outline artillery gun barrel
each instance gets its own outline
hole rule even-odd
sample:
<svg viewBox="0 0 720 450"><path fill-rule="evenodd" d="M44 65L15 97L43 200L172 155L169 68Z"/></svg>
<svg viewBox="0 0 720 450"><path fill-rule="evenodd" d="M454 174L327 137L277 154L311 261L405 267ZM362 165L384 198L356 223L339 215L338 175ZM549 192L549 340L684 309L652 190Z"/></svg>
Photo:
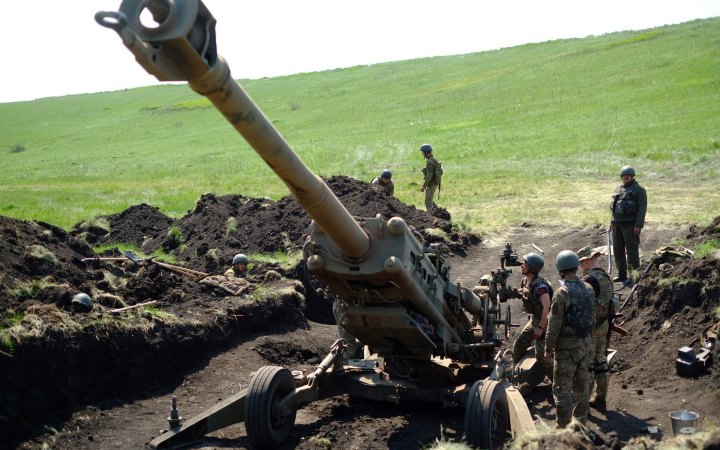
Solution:
<svg viewBox="0 0 720 450"><path fill-rule="evenodd" d="M325 183L307 167L239 84L232 78L227 62L216 53L215 20L200 0L176 0L172 2L161 0L123 0L119 12L98 12L95 17L99 24L115 30L140 64L160 81L187 81L193 90L208 98L288 187L294 197L314 221L332 240L349 260L361 260L369 251L371 240ZM157 23L157 27L145 27L140 17L147 9Z"/></svg>

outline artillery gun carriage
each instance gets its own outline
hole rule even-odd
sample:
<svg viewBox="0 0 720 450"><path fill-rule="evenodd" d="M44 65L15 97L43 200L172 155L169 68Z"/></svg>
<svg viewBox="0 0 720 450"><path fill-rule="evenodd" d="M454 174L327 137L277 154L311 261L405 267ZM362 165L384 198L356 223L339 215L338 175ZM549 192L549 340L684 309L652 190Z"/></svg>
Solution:
<svg viewBox="0 0 720 450"><path fill-rule="evenodd" d="M450 266L438 245L425 245L419 233L399 217L354 218L321 179L311 172L232 77L227 63L216 53L215 20L200 0L123 0L118 12L97 12L96 19L101 25L114 29L146 70L162 81L187 81L193 90L207 97L276 173L312 219L303 253L308 269L345 304L341 325L366 346L366 358L346 360L341 356L347 343L339 339L311 374L274 366L261 367L254 375L248 388L182 424L175 409L171 417L171 430L150 443L157 448L170 448L190 444L209 432L243 421L251 444L260 448L273 448L283 443L292 431L297 409L316 400L343 394L381 401L422 401L466 408L464 434L468 443L485 448L499 448L509 435L534 426L523 397L508 379L513 364L509 351L499 352L503 335L508 338L511 324L510 306L502 304L516 292L507 285L508 265L517 265L517 256L508 244L501 258L501 267L472 290L450 281ZM158 26L146 27L139 18L149 12Z"/></svg>

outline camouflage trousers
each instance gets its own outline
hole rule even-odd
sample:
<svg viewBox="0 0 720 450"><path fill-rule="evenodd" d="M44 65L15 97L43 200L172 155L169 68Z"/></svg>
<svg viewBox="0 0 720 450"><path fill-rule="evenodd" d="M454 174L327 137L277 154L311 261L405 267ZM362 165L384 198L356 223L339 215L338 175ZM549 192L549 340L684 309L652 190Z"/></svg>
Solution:
<svg viewBox="0 0 720 450"><path fill-rule="evenodd" d="M340 298L336 297L333 303L333 307L332 309L334 317L336 321L339 338L344 339L348 347L343 352L343 359L346 360L354 358L358 345L356 338L341 324L347 309L346 305Z"/></svg>
<svg viewBox="0 0 720 450"><path fill-rule="evenodd" d="M431 182L427 187L425 193L425 207L427 212L436 207L436 205L433 200L435 193L437 189L437 183Z"/></svg>
<svg viewBox="0 0 720 450"><path fill-rule="evenodd" d="M590 375L589 368L591 360L591 346L586 344L576 348L564 350L556 350L554 357L553 395L556 407L557 427L566 427L570 422L573 416L581 422L586 420L589 409L589 401Z"/></svg>
<svg viewBox="0 0 720 450"><path fill-rule="evenodd" d="M609 327L609 322L606 318L602 325L595 327L592 335L593 341L593 364L594 376L591 381L590 394L592 394L593 389L596 385L596 392L595 397L598 399L606 400L609 380L609 368L607 362L607 335Z"/></svg>
<svg viewBox="0 0 720 450"><path fill-rule="evenodd" d="M533 318L526 324L517 337L513 344L513 359L516 364L521 359L523 355L530 346L534 346L536 358L549 380L553 380L553 375L552 368L546 364L544 356L545 348L544 332L541 339L535 340L533 336L535 327L539 325L539 320Z"/></svg>

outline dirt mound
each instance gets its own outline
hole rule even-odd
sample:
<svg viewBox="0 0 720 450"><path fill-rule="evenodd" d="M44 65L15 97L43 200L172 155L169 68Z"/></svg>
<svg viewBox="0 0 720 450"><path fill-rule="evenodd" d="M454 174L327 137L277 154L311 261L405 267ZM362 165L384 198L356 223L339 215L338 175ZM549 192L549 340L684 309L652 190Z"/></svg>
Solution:
<svg viewBox="0 0 720 450"><path fill-rule="evenodd" d="M696 241L706 239L716 239L720 238L720 216L717 216L708 227L703 227L696 225L691 226L688 233L686 237L691 240Z"/></svg>
<svg viewBox="0 0 720 450"><path fill-rule="evenodd" d="M699 351L699 340L704 329L720 320L718 313L720 306L720 261L712 256L700 259L690 258L678 260L651 267L646 277L637 288L636 296L630 298L631 303L623 311L626 317L625 326L632 332L623 343L624 364L633 365L625 370L632 380L637 379L648 385L667 379L669 373L675 374L675 361L678 349L683 346L691 346ZM716 364L714 376L709 378L716 381L710 386L720 396L720 379L717 375L718 369ZM632 362L644 361L643 365Z"/></svg>
<svg viewBox="0 0 720 450"><path fill-rule="evenodd" d="M209 192L199 199L194 209L176 222L148 205L134 206L119 214L108 216L110 231L95 228L91 234L94 243L107 244L134 244L148 254L160 249L175 254L180 259L198 270L216 273L228 266L236 253L269 253L301 248L311 219L290 194L276 202L266 198L249 198L238 195L217 196ZM467 246L479 242L477 235L453 232L450 214L440 207L429 213L405 204L384 191L375 189L372 184L344 176L333 176L326 183L352 215L359 217L374 217L379 213L385 220L398 215L419 231L428 242L446 241L455 253L462 254ZM75 234L88 233L87 227L80 223L71 231ZM433 227L447 234L447 239L427 231ZM176 227L178 232L171 232Z"/></svg>
<svg viewBox="0 0 720 450"><path fill-rule="evenodd" d="M81 262L82 258L96 255L89 245L58 227L42 222L28 222L0 216L0 288L0 300L15 300L41 288L43 279L46 283L69 284L78 289L85 286L87 274L85 265Z"/></svg>

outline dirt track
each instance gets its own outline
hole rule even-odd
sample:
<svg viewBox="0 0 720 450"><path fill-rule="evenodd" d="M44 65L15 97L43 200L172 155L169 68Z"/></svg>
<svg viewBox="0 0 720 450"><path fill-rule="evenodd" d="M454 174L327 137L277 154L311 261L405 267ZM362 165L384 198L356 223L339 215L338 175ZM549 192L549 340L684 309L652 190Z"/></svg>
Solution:
<svg viewBox="0 0 720 450"><path fill-rule="evenodd" d="M2 373L22 378L24 385L5 378L4 389L36 383L21 399L8 390L1 391L5 405L37 405L21 414L20 422L8 421L13 411L6 408L2 420L25 426L34 437L16 445L20 448L38 448L45 442L53 448L141 448L165 428L171 396L176 395L182 415L189 418L246 386L253 370L265 365L280 365L295 369L309 369L319 362L337 335L330 321L329 304L291 281L279 281L284 289L308 294L309 301L303 305L294 293L252 306L153 267L89 267L76 260L94 252L75 235L97 241L138 242L149 250L166 246L168 221L146 204L110 218L113 232L78 228L69 234L47 225L3 220L4 286L8 288L50 272L66 286L45 287L25 299L8 298L9 310L33 311L38 318L68 327L64 313L81 325L83 317L68 310L71 294L79 289L101 291L123 298L127 304L158 298L162 309L180 316L197 317L197 326L175 325L156 318L146 318L139 328L119 334L98 326L89 334L54 334L44 327L52 345L15 346L15 359L0 358ZM625 311L629 336L611 344L619 350L619 361L612 376L607 415L591 411L591 427L604 433L616 432L620 442L641 434L645 426L658 424L662 434L669 434L668 410L691 409L720 424L720 377L718 371L694 380L675 376L674 358L678 348L689 344L712 319L712 310L720 304L720 271L716 258L677 263L668 275L651 270L636 299ZM323 448L327 438L335 448L400 449L418 448L442 437L448 440L458 439L463 427L463 410L443 410L418 404L397 406L339 398L316 402L300 412L288 448ZM297 244L308 221L289 199L273 204L263 200L207 196L179 223L187 240L181 257L199 271L222 268L236 251L268 251ZM498 268L501 245L511 242L521 255L534 250L532 243L546 252L546 277L556 282L551 260L561 250L605 243L600 227L566 230L528 224L478 244L473 236L448 235L454 251L452 277L466 285L474 285L482 274ZM366 183L338 178L329 182L354 215L401 215L420 229L433 226L450 230L449 216L433 217L369 190ZM654 250L679 238L695 240L720 233L717 222L707 229L649 223L644 231L641 244L645 262ZM234 426L217 433L194 448L246 448L243 426ZM528 398L533 414L548 421L554 416L549 385L544 384ZM27 248L40 244L54 252L61 261L56 264L28 255ZM242 236L254 239L227 238L226 231L228 217L244 217ZM60 357L53 363L37 360L34 367L20 352L33 349L45 358ZM512 301L514 323L523 323L518 302ZM128 282L114 285L105 274L109 271ZM38 417L44 426L30 427L25 419ZM68 336L92 337L71 343L61 341ZM510 282L517 287L521 276L515 272ZM222 250L212 258L206 257L214 247ZM281 236L271 247L268 235ZM662 283L671 276L684 282ZM124 229L141 235L119 234ZM131 216L135 224L123 228ZM299 273L283 272L288 279ZM203 233L190 233L202 225ZM103 351L91 341L102 342ZM44 370L45 376L32 372Z"/></svg>

